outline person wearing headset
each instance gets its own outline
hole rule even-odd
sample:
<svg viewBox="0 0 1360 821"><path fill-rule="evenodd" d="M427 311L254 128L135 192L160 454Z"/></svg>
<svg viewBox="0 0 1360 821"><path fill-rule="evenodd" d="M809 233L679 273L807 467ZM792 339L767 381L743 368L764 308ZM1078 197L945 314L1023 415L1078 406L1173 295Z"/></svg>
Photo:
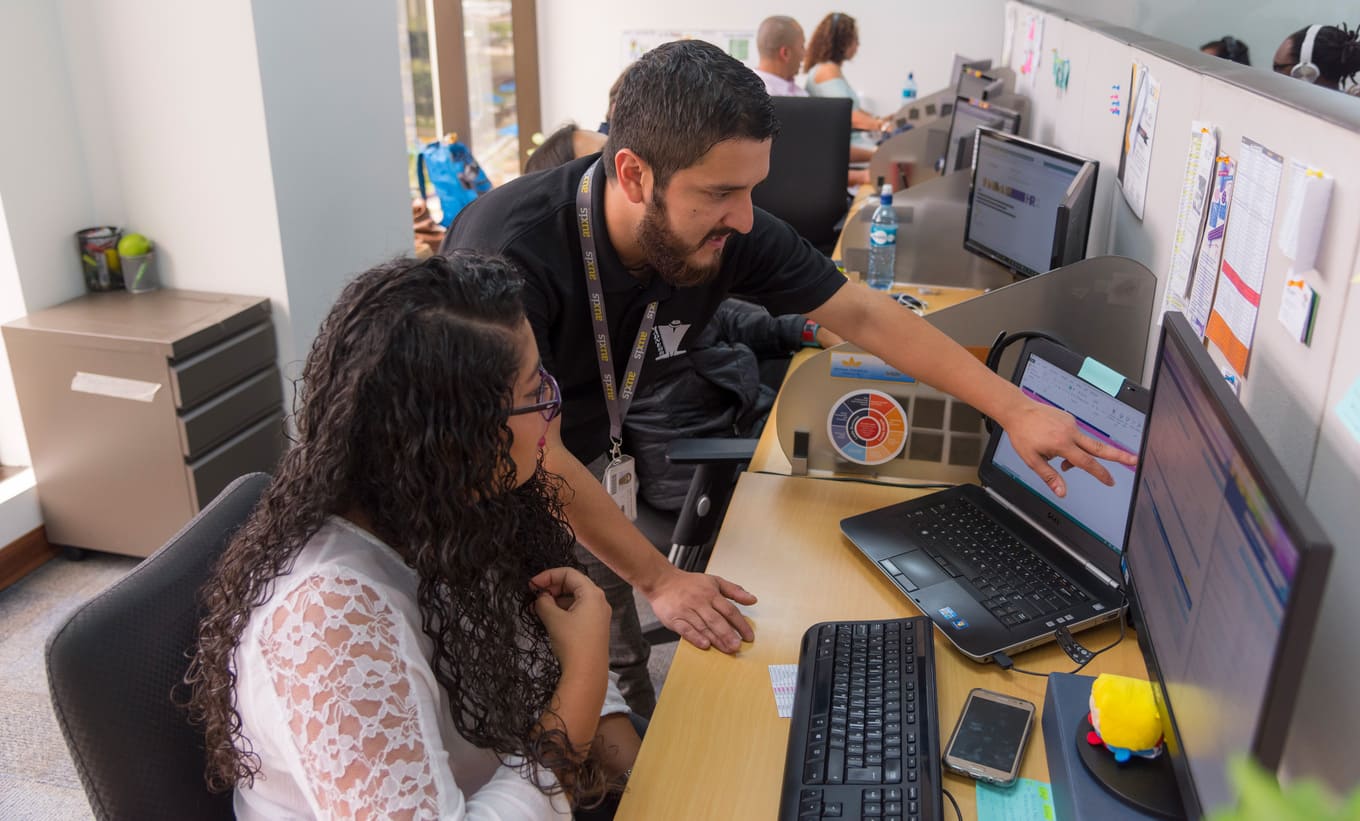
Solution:
<svg viewBox="0 0 1360 821"><path fill-rule="evenodd" d="M1341 89L1343 84L1354 85L1356 75L1360 70L1360 44L1357 40L1357 31L1349 29L1345 24L1338 26L1316 24L1290 34L1284 39L1274 55L1273 68L1276 73L1286 74L1309 83L1332 89Z"/></svg>
<svg viewBox="0 0 1360 821"><path fill-rule="evenodd" d="M1201 52L1241 64L1251 66L1249 49L1245 43L1232 36L1228 35L1218 39L1207 42L1200 47Z"/></svg>

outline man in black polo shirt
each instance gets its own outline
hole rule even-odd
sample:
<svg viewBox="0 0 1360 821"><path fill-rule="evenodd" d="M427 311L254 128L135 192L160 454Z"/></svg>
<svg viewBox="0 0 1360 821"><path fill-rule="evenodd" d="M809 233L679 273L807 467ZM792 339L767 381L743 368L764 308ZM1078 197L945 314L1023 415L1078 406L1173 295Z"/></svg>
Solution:
<svg viewBox="0 0 1360 821"><path fill-rule="evenodd" d="M738 585L712 575L682 572L670 564L623 515L597 479L611 455L611 433L626 402L608 404L605 392L625 401L636 379L664 380L729 291L750 298L777 314L800 313L997 420L1008 430L1022 457L1059 495L1066 491L1061 475L1047 463L1058 456L1112 484L1096 457L1127 462L1133 458L1080 433L1071 415L1027 399L1014 385L992 373L960 346L883 294L846 284L832 263L800 239L790 226L751 205L751 189L768 174L770 147L778 128L764 84L754 73L716 47L701 41L680 41L659 46L632 65L620 80L604 153L510 182L474 201L454 222L442 246L501 253L513 260L526 277L525 307L545 366L561 384L565 402L560 427L551 429L544 463L575 491L565 507L592 576L607 592L615 613L610 659L633 709L650 714L646 656L630 592L608 569L642 591L663 623L699 647L735 652L754 632L732 602L751 605L756 598Z"/></svg>

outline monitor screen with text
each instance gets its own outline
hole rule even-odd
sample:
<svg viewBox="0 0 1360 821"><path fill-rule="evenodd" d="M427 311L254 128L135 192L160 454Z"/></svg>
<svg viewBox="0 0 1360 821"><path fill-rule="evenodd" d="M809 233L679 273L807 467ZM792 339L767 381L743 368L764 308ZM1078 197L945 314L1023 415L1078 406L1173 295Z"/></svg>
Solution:
<svg viewBox="0 0 1360 821"><path fill-rule="evenodd" d="M965 233L965 248L992 258L1022 275L1028 276L1049 271L1053 266L1055 230L1058 224L1060 206L1086 160L985 129L980 129L976 140L972 190Z"/></svg>

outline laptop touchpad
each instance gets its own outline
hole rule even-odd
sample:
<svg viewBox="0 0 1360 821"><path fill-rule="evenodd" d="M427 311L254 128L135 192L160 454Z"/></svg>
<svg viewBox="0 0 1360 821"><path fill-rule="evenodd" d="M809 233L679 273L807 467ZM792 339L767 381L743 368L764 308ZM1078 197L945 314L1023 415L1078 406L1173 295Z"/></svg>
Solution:
<svg viewBox="0 0 1360 821"><path fill-rule="evenodd" d="M914 550L891 557L885 561L896 567L900 573L912 581L916 587L927 587L951 579L923 550Z"/></svg>

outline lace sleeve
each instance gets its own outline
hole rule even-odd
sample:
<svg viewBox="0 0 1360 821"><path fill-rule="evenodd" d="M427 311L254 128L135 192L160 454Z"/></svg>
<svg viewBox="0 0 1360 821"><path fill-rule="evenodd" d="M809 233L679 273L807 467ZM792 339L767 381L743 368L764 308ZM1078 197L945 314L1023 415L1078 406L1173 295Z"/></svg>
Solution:
<svg viewBox="0 0 1360 821"><path fill-rule="evenodd" d="M438 726L432 716L421 716L422 704L437 704L423 679L413 675L402 649L403 619L373 585L354 575L343 573L309 576L281 599L262 625L259 647L302 769L298 777L322 817L401 819L478 816L476 808L488 799L495 805L503 802L535 816L554 816L546 796L505 767L466 804L453 782L441 738L429 738L422 728Z"/></svg>

